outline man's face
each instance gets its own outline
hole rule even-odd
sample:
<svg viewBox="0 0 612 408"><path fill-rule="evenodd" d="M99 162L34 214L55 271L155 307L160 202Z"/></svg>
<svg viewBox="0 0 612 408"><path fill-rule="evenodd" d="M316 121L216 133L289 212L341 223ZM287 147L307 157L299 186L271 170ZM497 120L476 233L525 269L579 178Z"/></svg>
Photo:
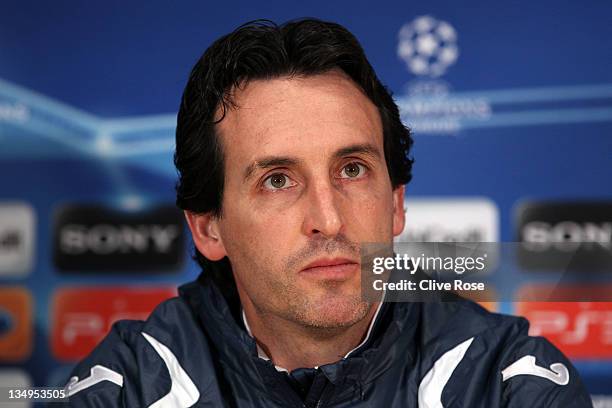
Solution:
<svg viewBox="0 0 612 408"><path fill-rule="evenodd" d="M242 303L249 302L261 313L271 314L304 326L325 328L350 326L365 317L371 305L361 300L359 244L363 242L388 242L403 229L403 187L393 191L384 157L382 124L378 110L348 77L338 71L315 76L252 81L234 93L237 109L230 109L217 128L223 149L225 164L225 184L222 205L222 216L216 221L223 247L231 262Z"/></svg>

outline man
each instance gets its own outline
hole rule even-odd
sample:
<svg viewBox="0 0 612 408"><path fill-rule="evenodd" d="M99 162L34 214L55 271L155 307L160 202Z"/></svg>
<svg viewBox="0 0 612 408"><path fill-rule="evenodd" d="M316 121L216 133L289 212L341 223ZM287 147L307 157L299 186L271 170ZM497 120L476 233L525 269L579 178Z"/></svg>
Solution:
<svg viewBox="0 0 612 408"><path fill-rule="evenodd" d="M365 301L361 295L360 242L390 243L404 228L404 186L411 178L412 161L407 157L413 142L388 91L381 85L355 38L340 25L313 20L300 20L280 26L262 22L245 25L215 42L195 65L186 87L178 117L175 161L180 177L177 187L177 204L184 210L203 271L198 281L180 287L180 296L161 304L146 322L124 321L117 323L104 341L76 368L67 386L71 404L80 407L475 407L585 407L592 406L577 373L568 360L545 339L528 337L526 320L489 313L471 302L390 303Z"/></svg>

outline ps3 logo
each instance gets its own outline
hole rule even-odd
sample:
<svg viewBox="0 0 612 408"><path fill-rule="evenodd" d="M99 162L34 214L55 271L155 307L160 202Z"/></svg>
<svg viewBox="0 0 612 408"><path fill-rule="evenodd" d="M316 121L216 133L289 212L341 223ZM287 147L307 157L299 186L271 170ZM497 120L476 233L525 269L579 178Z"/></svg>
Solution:
<svg viewBox="0 0 612 408"><path fill-rule="evenodd" d="M91 351L111 329L112 325L117 321L127 319L144 320L158 304L169 298L176 296L176 290L173 286L143 287L132 286L94 287L82 286L61 288L54 294L51 309L51 348L54 355L57 359L65 361L72 361L81 359Z"/></svg>
<svg viewBox="0 0 612 408"><path fill-rule="evenodd" d="M119 312L106 316L100 314L95 312L79 312L67 313L62 316L61 340L65 345L70 346L77 344L80 338L94 337L97 341L103 337L109 330L112 324L120 320L146 320L150 312L148 311L143 311L139 312Z"/></svg>
<svg viewBox="0 0 612 408"><path fill-rule="evenodd" d="M530 329L529 334L533 336L545 336L556 345L570 357L583 358L612 358L612 302L519 302L517 313L529 319L530 323Z"/></svg>
<svg viewBox="0 0 612 408"><path fill-rule="evenodd" d="M588 310L582 311L572 316L566 312L558 310L554 311L536 311L530 314L530 318L532 326L530 334L535 336L556 334L560 342L564 344L578 344L582 343L591 336L595 336L594 340L608 346L612 345L612 310L605 311L595 310Z"/></svg>

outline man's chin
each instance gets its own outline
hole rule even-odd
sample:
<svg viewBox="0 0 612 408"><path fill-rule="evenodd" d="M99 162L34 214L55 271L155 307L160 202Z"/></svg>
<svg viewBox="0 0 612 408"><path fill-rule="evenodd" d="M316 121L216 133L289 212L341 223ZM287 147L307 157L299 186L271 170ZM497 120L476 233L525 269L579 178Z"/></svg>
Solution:
<svg viewBox="0 0 612 408"><path fill-rule="evenodd" d="M327 329L349 327L363 320L368 314L372 305L371 303L363 301L359 295L355 296L331 296L307 301L300 310L295 310L297 320L303 325L315 328Z"/></svg>

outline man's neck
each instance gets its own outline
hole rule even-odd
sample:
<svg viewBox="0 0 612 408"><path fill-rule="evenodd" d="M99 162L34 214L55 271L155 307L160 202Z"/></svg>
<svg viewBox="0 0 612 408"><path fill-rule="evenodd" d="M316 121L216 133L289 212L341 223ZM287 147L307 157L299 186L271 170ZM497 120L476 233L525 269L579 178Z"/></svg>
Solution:
<svg viewBox="0 0 612 408"><path fill-rule="evenodd" d="M334 329L327 329L309 328L273 315L259 313L248 301L243 306L243 315L247 329L255 339L259 347L277 367L285 369L289 372L297 368L316 367L326 364L333 363L343 358L362 343L370 332L376 315L380 308L380 303L373 303L365 317L352 326Z"/></svg>

